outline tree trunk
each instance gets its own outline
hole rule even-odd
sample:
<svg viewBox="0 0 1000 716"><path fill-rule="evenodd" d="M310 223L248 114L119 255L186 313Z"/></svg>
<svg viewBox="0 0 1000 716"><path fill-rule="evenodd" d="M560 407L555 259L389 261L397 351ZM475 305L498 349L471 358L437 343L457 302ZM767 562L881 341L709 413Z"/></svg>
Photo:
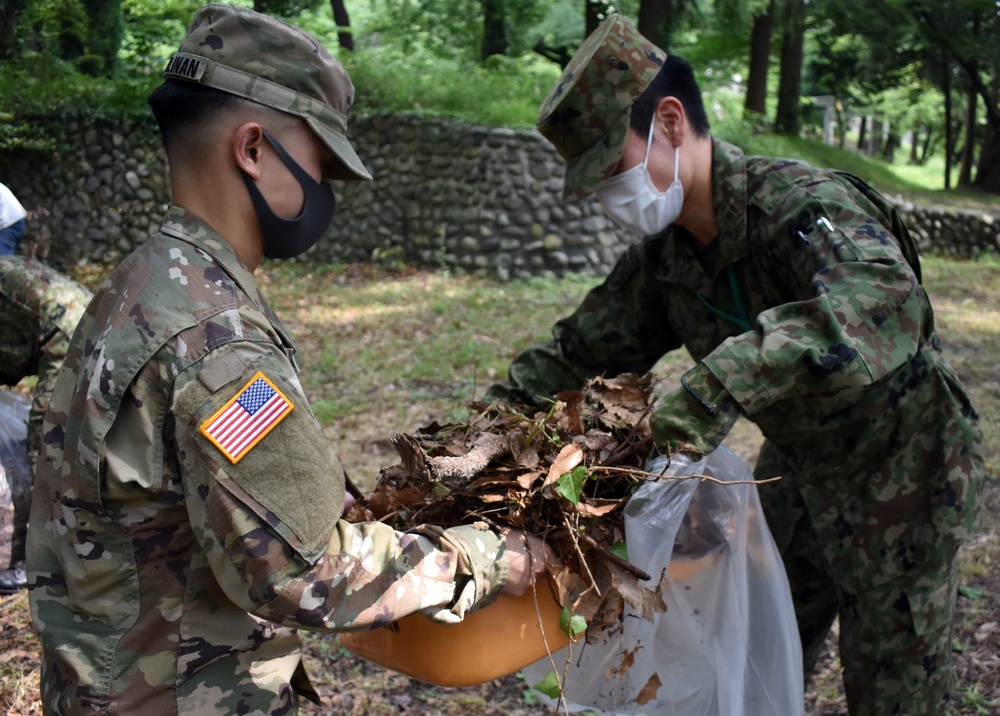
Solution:
<svg viewBox="0 0 1000 716"><path fill-rule="evenodd" d="M778 104L775 125L777 131L786 134L797 135L800 127L799 105L804 36L805 0L785 0L785 23L786 27L781 49L781 70L778 93Z"/></svg>
<svg viewBox="0 0 1000 716"><path fill-rule="evenodd" d="M867 140L868 121L869 119L867 115L861 117L861 123L860 127L857 147L858 151L864 154L867 154L867 146L868 138Z"/></svg>
<svg viewBox="0 0 1000 716"><path fill-rule="evenodd" d="M869 156L877 156L882 153L884 134L884 127L883 120L873 116L870 133L871 137L870 143Z"/></svg>
<svg viewBox="0 0 1000 716"><path fill-rule="evenodd" d="M900 138L897 132L890 123L886 129L886 135L882 153L882 158L891 164L894 160L895 152L900 143Z"/></svg>
<svg viewBox="0 0 1000 716"><path fill-rule="evenodd" d="M494 55L506 55L508 48L508 43L506 33L504 13L504 0L483 0L483 39L481 59L485 60Z"/></svg>
<svg viewBox="0 0 1000 716"><path fill-rule="evenodd" d="M640 33L656 46L667 50L667 41L669 37L668 26L670 15L671 5L670 0L641 0L639 8L637 28Z"/></svg>
<svg viewBox="0 0 1000 716"><path fill-rule="evenodd" d="M920 155L919 165L923 166L928 159L933 138L933 127L927 126L926 132Z"/></svg>
<svg viewBox="0 0 1000 716"><path fill-rule="evenodd" d="M589 36L612 11L612 6L609 0L585 0L585 36Z"/></svg>
<svg viewBox="0 0 1000 716"><path fill-rule="evenodd" d="M835 99L834 108L836 117L837 133L838 133L837 144L838 148L844 149L846 145L846 137L848 125L846 114L842 103L839 99Z"/></svg>
<svg viewBox="0 0 1000 716"><path fill-rule="evenodd" d="M950 59L947 49L942 45L942 50L943 91L945 103L945 114L944 118L945 128L945 164L944 189L948 191L951 187L951 179L952 157L954 146L954 141L951 118L952 114L952 104L950 70Z"/></svg>
<svg viewBox="0 0 1000 716"><path fill-rule="evenodd" d="M961 163L958 182L959 187L969 186L972 182L972 167L974 160L976 144L976 130L977 100L978 96L975 88L970 85L967 95L967 103L965 121L965 141L961 157Z"/></svg>
<svg viewBox="0 0 1000 716"><path fill-rule="evenodd" d="M910 154L908 162L911 165L918 165L920 164L918 152L918 148L921 130L919 125L913 127L911 131Z"/></svg>
<svg viewBox="0 0 1000 716"><path fill-rule="evenodd" d="M749 67L745 105L746 113L764 116L766 112L767 77L768 75L775 4L775 0L770 0L765 13L755 17L752 25L750 44ZM643 5L651 5L653 0L647 0Z"/></svg>
<svg viewBox="0 0 1000 716"><path fill-rule="evenodd" d="M338 42L340 47L348 51L354 51L353 35L350 26L350 19L345 5L343 0L331 0L331 5L333 16L338 32Z"/></svg>
<svg viewBox="0 0 1000 716"><path fill-rule="evenodd" d="M980 160L976 174L974 186L990 194L1000 194L1000 128L992 125L987 125L980 151Z"/></svg>
<svg viewBox="0 0 1000 716"><path fill-rule="evenodd" d="M988 118L980 149L980 153L974 185L982 190L992 194L1000 194L1000 123L997 122L995 114L988 114ZM1000 73L996 73L989 89L989 98L995 107L1000 100Z"/></svg>
<svg viewBox="0 0 1000 716"><path fill-rule="evenodd" d="M14 32L18 16L24 8L25 4L25 0L6 0L0 4L0 59L5 59L10 56L13 48L14 36Z"/></svg>
<svg viewBox="0 0 1000 716"><path fill-rule="evenodd" d="M87 52L77 62L77 69L92 76L112 77L117 61L117 54L124 37L124 20L121 0L84 0L83 5L88 17L89 25L85 41Z"/></svg>

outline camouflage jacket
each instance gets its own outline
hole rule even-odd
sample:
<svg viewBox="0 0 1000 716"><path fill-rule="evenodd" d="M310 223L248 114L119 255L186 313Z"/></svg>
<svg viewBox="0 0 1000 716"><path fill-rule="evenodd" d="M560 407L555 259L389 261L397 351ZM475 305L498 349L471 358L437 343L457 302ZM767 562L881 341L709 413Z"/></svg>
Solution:
<svg viewBox="0 0 1000 716"><path fill-rule="evenodd" d="M941 351L928 298L919 282L919 256L892 206L855 177L790 160L745 156L738 148L713 139L713 198L719 230L717 241L703 251L686 231L675 227L630 247L603 283L589 292L576 312L554 325L553 340L526 349L509 366L509 385L494 386L487 395L531 400L578 387L589 375L648 372L665 353L685 346L698 365L686 376L691 383L720 385L710 402L733 404L762 430L767 454L777 452L798 477L784 486L798 488L823 543L825 558L840 578L859 589L904 577L933 549L950 549L976 529L976 492L984 473L977 416ZM779 543L792 525L771 524Z"/></svg>
<svg viewBox="0 0 1000 716"><path fill-rule="evenodd" d="M2 255L0 259L0 383L13 386L27 376L37 376L29 417L29 458L33 464L38 446L37 435L56 377L64 359L70 338L91 297L91 292L67 276L32 258L16 255Z"/></svg>
<svg viewBox="0 0 1000 716"><path fill-rule="evenodd" d="M296 627L320 630L363 630L420 610L439 621L456 621L475 606L490 600L507 578L508 564L499 535L471 526L445 530L428 527L403 535L382 524L350 524L341 520L344 491L343 470L306 401L297 378L294 343L229 245L196 217L172 207L159 234L125 260L96 294L72 343L43 427L45 438L33 494L27 558L32 618L43 648L42 696L48 713L267 714L295 712L296 692L315 698L302 669Z"/></svg>

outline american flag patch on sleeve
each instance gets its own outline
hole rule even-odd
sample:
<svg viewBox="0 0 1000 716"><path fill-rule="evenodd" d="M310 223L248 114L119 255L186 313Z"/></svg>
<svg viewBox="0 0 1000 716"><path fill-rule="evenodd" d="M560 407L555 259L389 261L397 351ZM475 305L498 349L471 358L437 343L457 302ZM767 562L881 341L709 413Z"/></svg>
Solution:
<svg viewBox="0 0 1000 716"><path fill-rule="evenodd" d="M292 411L294 406L260 371L224 406L200 426L200 432L223 452L234 465L243 457Z"/></svg>

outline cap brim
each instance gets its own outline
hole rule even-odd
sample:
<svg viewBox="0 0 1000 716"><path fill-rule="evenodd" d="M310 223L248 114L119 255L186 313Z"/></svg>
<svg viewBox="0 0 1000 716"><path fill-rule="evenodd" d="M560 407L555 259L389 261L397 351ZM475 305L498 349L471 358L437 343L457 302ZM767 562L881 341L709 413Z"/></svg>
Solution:
<svg viewBox="0 0 1000 716"><path fill-rule="evenodd" d="M313 118L304 117L305 120L325 145L331 150L342 166L342 171L329 177L336 180L355 181L369 181L373 178L371 174L366 168L350 143L344 136L332 130Z"/></svg>
<svg viewBox="0 0 1000 716"><path fill-rule="evenodd" d="M568 162L564 182L563 201L579 200L593 193L603 181L610 177L621 160L630 124L630 106L610 127L607 133L592 146Z"/></svg>

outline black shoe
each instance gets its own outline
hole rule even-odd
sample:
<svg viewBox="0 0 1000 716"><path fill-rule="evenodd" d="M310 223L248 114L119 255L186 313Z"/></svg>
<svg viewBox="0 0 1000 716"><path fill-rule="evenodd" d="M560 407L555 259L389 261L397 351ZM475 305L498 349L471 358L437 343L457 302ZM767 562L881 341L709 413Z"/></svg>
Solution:
<svg viewBox="0 0 1000 716"><path fill-rule="evenodd" d="M19 562L9 569L0 572L0 595L11 595L22 589L27 589L27 582L25 566L25 562Z"/></svg>

